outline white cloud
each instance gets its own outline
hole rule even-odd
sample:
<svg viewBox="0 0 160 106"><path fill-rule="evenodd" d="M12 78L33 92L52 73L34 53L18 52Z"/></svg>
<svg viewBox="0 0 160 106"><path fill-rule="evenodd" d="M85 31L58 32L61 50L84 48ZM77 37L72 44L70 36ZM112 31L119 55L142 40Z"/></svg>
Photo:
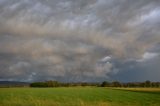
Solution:
<svg viewBox="0 0 160 106"><path fill-rule="evenodd" d="M107 56L102 59L101 60L102 62L106 62L112 58L109 56Z"/></svg>
<svg viewBox="0 0 160 106"><path fill-rule="evenodd" d="M151 11L147 14L141 16L141 19L145 21L152 19L152 20L158 18L160 15L160 8L156 9Z"/></svg>
<svg viewBox="0 0 160 106"><path fill-rule="evenodd" d="M137 62L144 62L154 58L160 55L157 53L145 52L147 53L144 53L141 59L137 60Z"/></svg>

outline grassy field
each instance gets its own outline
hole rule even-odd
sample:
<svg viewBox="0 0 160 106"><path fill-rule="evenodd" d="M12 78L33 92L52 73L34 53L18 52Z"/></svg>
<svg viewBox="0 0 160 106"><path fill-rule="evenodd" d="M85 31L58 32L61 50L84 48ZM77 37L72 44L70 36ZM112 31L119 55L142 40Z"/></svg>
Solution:
<svg viewBox="0 0 160 106"><path fill-rule="evenodd" d="M149 91L145 90L145 92L142 88L142 91L138 90L128 89L113 89L109 88L91 87L81 87L65 88L61 87L63 88L0 88L0 106L160 106L160 91L150 88L150 90Z"/></svg>

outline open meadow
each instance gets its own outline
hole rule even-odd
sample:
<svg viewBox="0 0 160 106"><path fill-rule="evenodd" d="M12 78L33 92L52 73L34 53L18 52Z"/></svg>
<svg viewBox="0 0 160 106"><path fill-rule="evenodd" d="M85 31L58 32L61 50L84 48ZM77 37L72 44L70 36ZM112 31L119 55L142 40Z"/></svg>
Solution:
<svg viewBox="0 0 160 106"><path fill-rule="evenodd" d="M160 89L158 90L154 90L154 88L151 92L152 87L149 91L145 90L145 92L142 88L142 91L138 90L138 91L132 89L132 90L126 89L128 90L122 89L118 89L95 87L62 87L58 88L0 88L0 106L160 106Z"/></svg>

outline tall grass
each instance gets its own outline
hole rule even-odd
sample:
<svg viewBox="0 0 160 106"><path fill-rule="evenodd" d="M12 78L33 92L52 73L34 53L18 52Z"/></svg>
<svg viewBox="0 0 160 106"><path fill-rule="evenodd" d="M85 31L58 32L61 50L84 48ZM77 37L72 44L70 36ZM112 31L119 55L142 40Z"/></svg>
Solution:
<svg viewBox="0 0 160 106"><path fill-rule="evenodd" d="M0 106L160 106L160 92L153 93L143 92L135 92L120 90L111 89L107 88L89 87L75 87L71 88L0 88Z"/></svg>

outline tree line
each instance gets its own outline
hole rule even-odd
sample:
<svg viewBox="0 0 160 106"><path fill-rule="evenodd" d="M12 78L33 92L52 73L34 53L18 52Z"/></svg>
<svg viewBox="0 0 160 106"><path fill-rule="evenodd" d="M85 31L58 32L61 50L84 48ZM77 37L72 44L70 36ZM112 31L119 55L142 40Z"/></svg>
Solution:
<svg viewBox="0 0 160 106"><path fill-rule="evenodd" d="M30 87L68 87L81 86L100 86L100 84L98 83L94 83L80 82L76 82L64 83L56 81L47 81L43 82L34 82L30 84Z"/></svg>
<svg viewBox="0 0 160 106"><path fill-rule="evenodd" d="M56 81L46 81L44 82L34 82L30 84L30 87L67 87L82 86L89 86L104 87L160 87L160 82L153 82L149 81L141 82L134 82L122 83L118 81L108 82L109 81L104 81L101 83L97 83L81 82L76 82L64 83Z"/></svg>
<svg viewBox="0 0 160 106"><path fill-rule="evenodd" d="M147 81L141 82L134 82L122 83L118 81L108 82L106 81L102 82L101 87L160 87L160 82L152 82L148 80Z"/></svg>

